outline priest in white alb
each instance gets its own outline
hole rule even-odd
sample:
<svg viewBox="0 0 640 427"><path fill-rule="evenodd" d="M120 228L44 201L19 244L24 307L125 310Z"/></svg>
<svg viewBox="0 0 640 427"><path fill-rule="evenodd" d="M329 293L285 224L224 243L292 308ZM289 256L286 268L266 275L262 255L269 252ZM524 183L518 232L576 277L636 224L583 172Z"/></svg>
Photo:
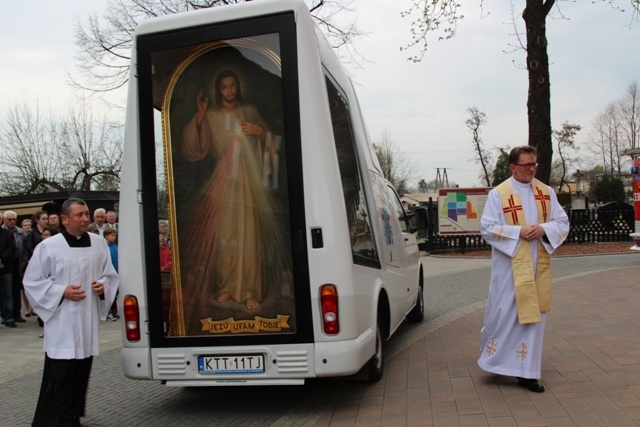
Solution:
<svg viewBox="0 0 640 427"><path fill-rule="evenodd" d="M25 292L32 306L44 323L44 340L45 362L40 393L32 426L80 426L80 417L84 416L86 396L93 358L99 352L99 321L105 320L118 289L119 279L110 259L110 253L105 238L87 232L89 224L89 211L85 202L79 199L69 199L63 203L61 219L66 230L39 243L36 247L28 265L23 281Z"/></svg>
<svg viewBox="0 0 640 427"><path fill-rule="evenodd" d="M551 306L551 265L550 254L563 243L569 233L569 222L552 189L534 178L537 166L537 156L535 146L521 146L513 149L509 155L509 166L513 176L490 191L481 220L481 233L486 242L492 246L492 269L485 315L481 335L481 353L478 363L483 370L496 374L517 377L519 385L533 392L544 392L544 386L540 384L542 352L546 315Z"/></svg>

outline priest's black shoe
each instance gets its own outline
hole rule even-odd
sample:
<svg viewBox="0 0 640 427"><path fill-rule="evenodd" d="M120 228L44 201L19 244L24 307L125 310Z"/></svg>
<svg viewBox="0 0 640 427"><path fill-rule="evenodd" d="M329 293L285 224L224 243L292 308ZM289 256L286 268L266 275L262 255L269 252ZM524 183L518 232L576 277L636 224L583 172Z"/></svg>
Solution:
<svg viewBox="0 0 640 427"><path fill-rule="evenodd" d="M534 379L530 379L522 378L518 377L519 386L527 388L530 391L538 393L543 393L545 390L544 386L541 385L538 380Z"/></svg>

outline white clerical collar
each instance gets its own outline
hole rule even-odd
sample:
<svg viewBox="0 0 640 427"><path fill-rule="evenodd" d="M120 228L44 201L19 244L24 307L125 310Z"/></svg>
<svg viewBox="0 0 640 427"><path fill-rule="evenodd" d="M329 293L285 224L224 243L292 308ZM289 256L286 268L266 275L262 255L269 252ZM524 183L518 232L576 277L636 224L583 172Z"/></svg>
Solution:
<svg viewBox="0 0 640 427"><path fill-rule="evenodd" d="M525 183L518 181L513 177L511 177L511 184L512 188L515 188L521 190L532 189L533 185L533 179L530 183Z"/></svg>

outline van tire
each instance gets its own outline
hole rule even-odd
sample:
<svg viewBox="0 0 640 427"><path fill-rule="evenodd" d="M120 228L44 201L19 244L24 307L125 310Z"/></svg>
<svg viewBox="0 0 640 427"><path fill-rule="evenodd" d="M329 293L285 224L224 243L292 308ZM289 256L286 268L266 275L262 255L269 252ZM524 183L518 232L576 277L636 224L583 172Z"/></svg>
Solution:
<svg viewBox="0 0 640 427"><path fill-rule="evenodd" d="M378 382L382 378L384 371L384 342L381 329L379 315L376 323L376 327L375 350L374 354L367 364L368 378L369 382Z"/></svg>
<svg viewBox="0 0 640 427"><path fill-rule="evenodd" d="M407 320L413 323L418 323L424 321L424 300L423 287L419 285L418 289L419 289L417 298L415 306L412 309L407 316Z"/></svg>

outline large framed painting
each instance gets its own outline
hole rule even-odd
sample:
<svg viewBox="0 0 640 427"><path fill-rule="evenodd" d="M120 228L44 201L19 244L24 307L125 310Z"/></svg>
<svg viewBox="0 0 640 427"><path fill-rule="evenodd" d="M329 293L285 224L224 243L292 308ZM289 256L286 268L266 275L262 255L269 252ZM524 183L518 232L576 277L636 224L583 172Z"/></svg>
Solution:
<svg viewBox="0 0 640 427"><path fill-rule="evenodd" d="M161 251L169 252L170 268L163 268L163 305L171 309L165 310L166 336L225 336L241 334L295 334L296 325L286 153L284 133L283 92L279 34L272 34L223 40L182 49L152 53L152 64L164 64L174 57L182 56L170 74L159 72L154 77L154 98L161 96L162 145L157 148L159 201L159 218L166 217L168 227L167 236L160 236Z"/></svg>

